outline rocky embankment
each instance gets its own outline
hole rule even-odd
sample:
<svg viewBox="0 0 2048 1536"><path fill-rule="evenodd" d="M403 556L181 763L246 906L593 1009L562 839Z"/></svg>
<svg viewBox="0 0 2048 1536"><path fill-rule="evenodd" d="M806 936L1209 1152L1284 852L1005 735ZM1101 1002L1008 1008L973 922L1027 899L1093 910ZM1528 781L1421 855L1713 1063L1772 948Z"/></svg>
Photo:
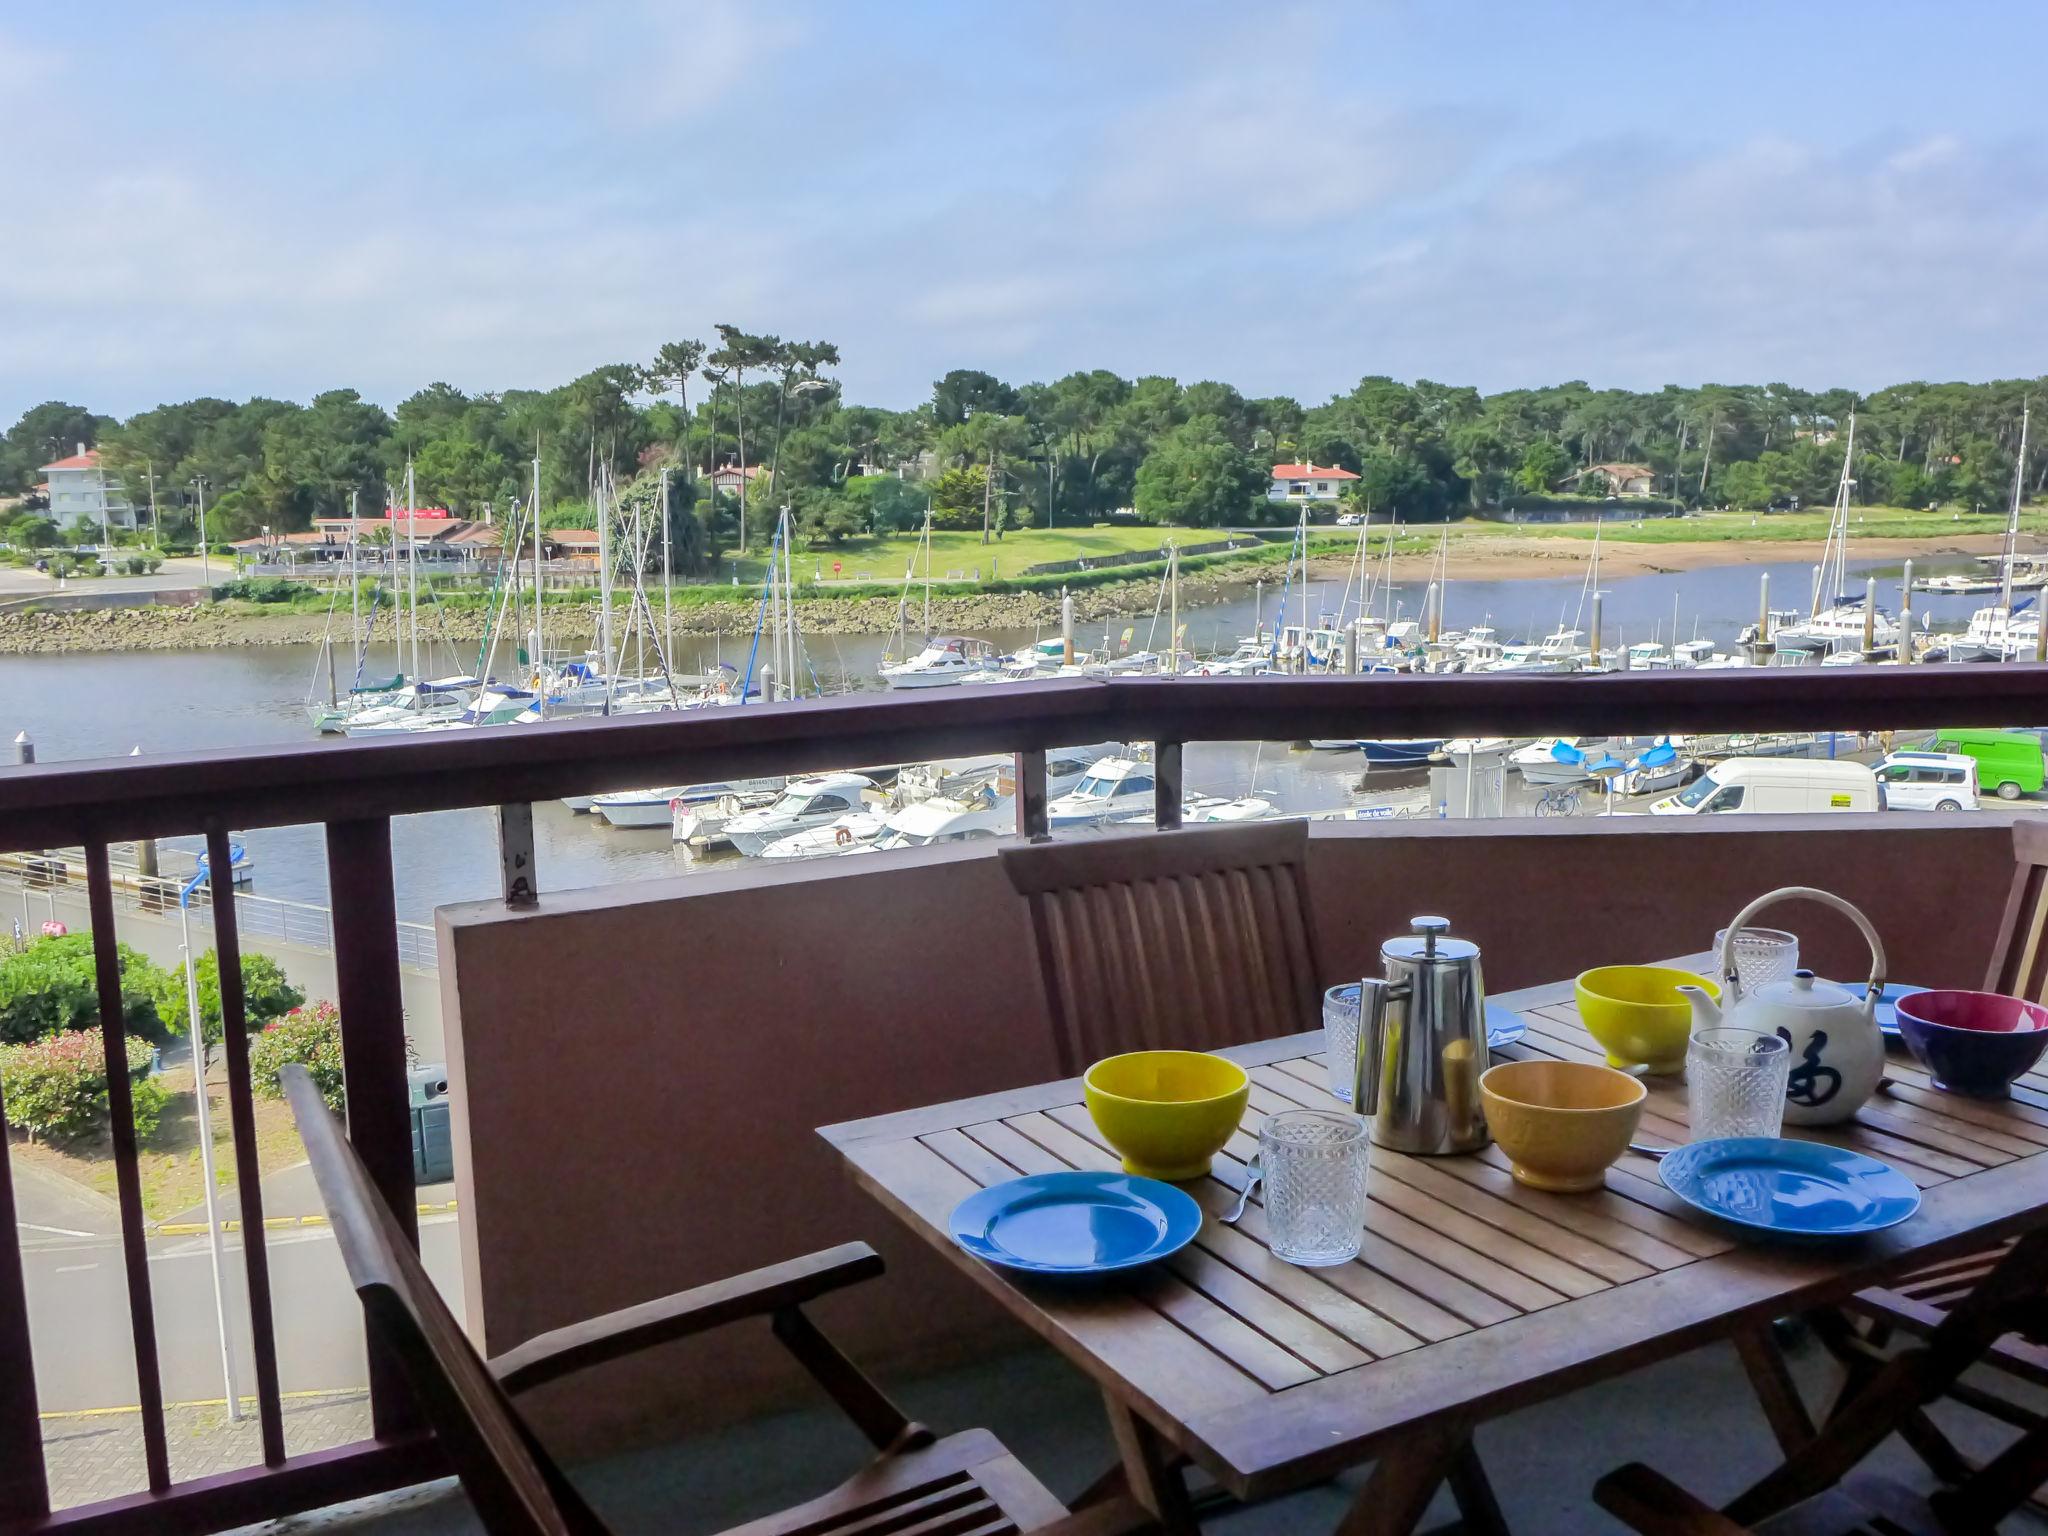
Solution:
<svg viewBox="0 0 2048 1536"><path fill-rule="evenodd" d="M188 607L168 605L66 612L13 612L0 615L0 654L206 649L243 646L318 644L329 631L326 614L268 609L238 602ZM1050 592L933 595L932 622L937 630L981 634L1051 628L1059 623L1059 594ZM801 624L807 634L889 634L899 626L899 601L894 598L800 594ZM673 612L676 631L696 635L750 631L756 620L757 600L751 595L740 601L678 604ZM1077 620L1098 621L1150 608L1159 584L1155 576L1131 582L1084 589L1075 593ZM482 640L489 617L484 610L428 607L421 612L424 632L461 644ZM550 604L545 622L576 634L596 630L596 604ZM1232 578L1205 573L1182 580L1183 605L1210 598ZM911 627L922 628L922 595L912 594ZM379 635L388 636L388 620L379 622ZM346 631L345 614L336 632Z"/></svg>

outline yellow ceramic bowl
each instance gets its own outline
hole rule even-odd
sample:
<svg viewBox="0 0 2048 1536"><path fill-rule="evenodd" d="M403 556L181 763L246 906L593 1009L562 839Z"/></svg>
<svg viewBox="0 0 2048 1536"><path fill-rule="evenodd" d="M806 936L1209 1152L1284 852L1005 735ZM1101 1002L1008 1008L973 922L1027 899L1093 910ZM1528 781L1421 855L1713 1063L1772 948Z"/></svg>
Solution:
<svg viewBox="0 0 2048 1536"><path fill-rule="evenodd" d="M1603 1185L1605 1170L1625 1151L1639 1123L1647 1091L1642 1082L1626 1073L1592 1063L1525 1059L1493 1066L1479 1078L1483 1111L1493 1137L1510 1159L1513 1178L1534 1188L1556 1191L1586 1191Z"/></svg>
<svg viewBox="0 0 2048 1536"><path fill-rule="evenodd" d="M1652 1075L1674 1074L1683 1071L1692 1024L1691 1004L1676 991L1679 986L1698 985L1718 1000L1721 988L1708 978L1673 968L1638 965L1617 965L1587 970L1576 979L1576 998L1580 1016L1590 1034L1605 1049L1609 1066L1622 1069L1645 1065Z"/></svg>
<svg viewBox="0 0 2048 1536"><path fill-rule="evenodd" d="M1109 1057L1093 1065L1084 1076L1085 1104L1102 1137L1121 1154L1126 1172L1166 1180L1186 1180L1208 1174L1213 1156L1239 1127L1248 1097L1249 1081L1244 1069L1224 1057L1192 1051L1156 1050Z"/></svg>

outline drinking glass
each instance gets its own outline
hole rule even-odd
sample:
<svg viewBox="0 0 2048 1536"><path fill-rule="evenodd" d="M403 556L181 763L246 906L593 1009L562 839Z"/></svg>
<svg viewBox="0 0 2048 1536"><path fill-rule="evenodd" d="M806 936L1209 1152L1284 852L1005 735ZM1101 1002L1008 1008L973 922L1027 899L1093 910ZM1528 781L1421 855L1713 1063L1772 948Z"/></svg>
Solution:
<svg viewBox="0 0 2048 1536"><path fill-rule="evenodd" d="M1744 928L1736 935L1735 961L1739 987L1746 994L1767 983L1791 978L1798 967L1798 936L1786 931L1753 926ZM1714 949L1716 967L1728 934L1727 928L1715 934Z"/></svg>
<svg viewBox="0 0 2048 1536"><path fill-rule="evenodd" d="M1781 1132L1790 1063L1790 1046L1783 1037L1737 1027L1717 1026L1693 1032L1686 1059L1691 1140L1698 1141L1731 1137L1777 1137Z"/></svg>
<svg viewBox="0 0 2048 1536"><path fill-rule="evenodd" d="M1329 1093L1347 1104L1352 1100L1355 1084L1356 1054L1361 1005L1361 985L1354 982L1331 987L1324 993L1322 1014L1326 1035L1326 1065Z"/></svg>
<svg viewBox="0 0 2048 1536"><path fill-rule="evenodd" d="M1270 1115L1260 1130L1260 1151L1269 1247L1274 1256L1301 1266L1327 1266L1351 1261L1361 1249L1365 1217L1370 1146L1365 1120L1349 1113L1299 1109Z"/></svg>

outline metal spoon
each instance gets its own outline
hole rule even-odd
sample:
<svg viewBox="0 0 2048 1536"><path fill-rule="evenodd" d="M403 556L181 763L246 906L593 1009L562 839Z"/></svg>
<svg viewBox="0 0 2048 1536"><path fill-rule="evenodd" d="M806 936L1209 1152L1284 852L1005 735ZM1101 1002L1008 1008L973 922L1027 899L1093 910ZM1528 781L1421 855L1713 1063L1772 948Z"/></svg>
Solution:
<svg viewBox="0 0 2048 1536"><path fill-rule="evenodd" d="M1236 1224L1244 1213L1252 1194L1262 1180L1263 1174L1255 1158L1248 1166L1248 1178L1241 1191L1239 1200L1234 1210L1220 1219L1226 1224Z"/></svg>
<svg viewBox="0 0 2048 1536"><path fill-rule="evenodd" d="M1627 1150L1656 1159L1662 1159L1676 1148L1651 1146L1647 1144L1630 1142Z"/></svg>

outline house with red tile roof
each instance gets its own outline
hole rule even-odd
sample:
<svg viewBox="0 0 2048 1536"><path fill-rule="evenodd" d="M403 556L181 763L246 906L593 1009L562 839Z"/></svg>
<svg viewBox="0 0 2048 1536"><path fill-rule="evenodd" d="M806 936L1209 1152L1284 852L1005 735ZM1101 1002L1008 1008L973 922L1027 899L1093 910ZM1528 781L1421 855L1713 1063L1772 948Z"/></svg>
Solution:
<svg viewBox="0 0 2048 1536"><path fill-rule="evenodd" d="M1315 465L1312 461L1304 464L1279 464L1272 466L1268 502L1287 503L1333 504L1338 501L1345 485L1359 479L1358 474L1336 467Z"/></svg>

